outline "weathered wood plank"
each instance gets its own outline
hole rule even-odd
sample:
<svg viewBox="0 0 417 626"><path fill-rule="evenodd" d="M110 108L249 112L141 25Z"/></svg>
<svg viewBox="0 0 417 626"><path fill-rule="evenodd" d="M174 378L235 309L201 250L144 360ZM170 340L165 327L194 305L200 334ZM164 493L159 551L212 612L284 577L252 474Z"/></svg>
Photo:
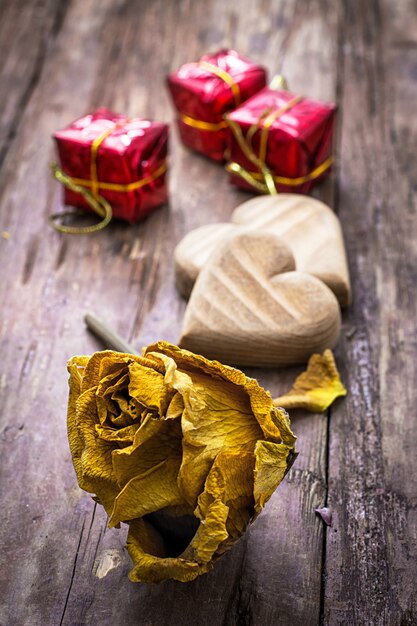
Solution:
<svg viewBox="0 0 417 626"><path fill-rule="evenodd" d="M416 301L413 293L417 278L415 202L411 190L417 125L413 116L410 95L416 86L416 20L410 2L346 2L342 12L340 37L344 55L340 86L343 106L340 194L340 214L350 255L354 303L345 320L355 334L343 341L341 348L350 395L331 412L329 451L329 504L335 511L333 527L327 530L326 572L324 623L329 624L348 624L403 625L417 623L417 608L415 591L416 569L416 432L409 417L415 412L416 344Z"/></svg>
<svg viewBox="0 0 417 626"><path fill-rule="evenodd" d="M0 102L0 165L5 157L9 143L15 135L22 115L39 80L45 60L52 43L59 33L60 28L66 12L67 0L56 2L52 0L28 2L18 0L14 2L5 2L0 5L0 79L2 90Z"/></svg>

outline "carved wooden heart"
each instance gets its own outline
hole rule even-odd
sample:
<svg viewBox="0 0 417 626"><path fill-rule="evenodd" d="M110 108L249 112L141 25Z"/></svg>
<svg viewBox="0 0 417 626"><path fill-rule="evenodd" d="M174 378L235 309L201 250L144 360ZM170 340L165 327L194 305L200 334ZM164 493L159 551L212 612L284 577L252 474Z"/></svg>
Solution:
<svg viewBox="0 0 417 626"><path fill-rule="evenodd" d="M263 231L239 233L227 238L213 254L198 276L186 310L180 344L184 348L230 364L244 366L281 366L305 362L312 353L333 347L337 340L340 328L340 311L336 297L324 283L312 275L294 270L295 264L291 251L277 235Z"/></svg>
<svg viewBox="0 0 417 626"><path fill-rule="evenodd" d="M223 239L234 233L237 228L252 231L264 229L279 235L290 248L294 256L297 270L305 271L321 279L335 294L341 306L347 306L351 298L349 276L342 234L338 218L327 205L310 197L297 194L279 194L275 196L264 196L255 198L239 206L232 215L232 223L222 223L205 226L190 232L178 245L175 252L177 288L184 297L188 297L199 273L213 251Z"/></svg>

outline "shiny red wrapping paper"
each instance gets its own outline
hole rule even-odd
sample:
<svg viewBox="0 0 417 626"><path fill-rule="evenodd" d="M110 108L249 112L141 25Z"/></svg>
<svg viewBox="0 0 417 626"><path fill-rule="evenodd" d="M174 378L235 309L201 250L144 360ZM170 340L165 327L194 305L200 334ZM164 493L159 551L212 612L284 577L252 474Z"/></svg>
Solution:
<svg viewBox="0 0 417 626"><path fill-rule="evenodd" d="M186 64L168 76L167 81L174 105L179 113L178 126L181 139L185 145L217 161L223 161L226 144L226 125L222 116L227 112L231 111L266 85L266 70L261 66L240 55L235 50L222 50L214 54L204 55L198 62ZM210 70L210 66L218 67L223 78Z"/></svg>
<svg viewBox="0 0 417 626"><path fill-rule="evenodd" d="M168 137L168 124L135 118L131 119L106 109L100 109L75 121L66 128L53 134L56 141L62 169L66 175L91 192L92 160L94 158L98 193L110 203L114 217L133 222L143 219L157 207L165 203L168 199L166 168ZM64 197L65 204L92 210L82 195L65 188ZM93 150L94 142L98 143L94 157Z"/></svg>
<svg viewBox="0 0 417 626"><path fill-rule="evenodd" d="M226 168L231 172L231 182L241 188L262 192L235 171L239 168L261 183L266 183L259 163L250 159L233 131L233 122L241 129L245 147L249 149L249 154L254 155L273 177L276 191L306 193L318 182L329 173L332 161L334 123L337 108L335 104L316 101L295 95L285 90L277 90L265 88L228 115L229 127L227 136L229 161Z"/></svg>

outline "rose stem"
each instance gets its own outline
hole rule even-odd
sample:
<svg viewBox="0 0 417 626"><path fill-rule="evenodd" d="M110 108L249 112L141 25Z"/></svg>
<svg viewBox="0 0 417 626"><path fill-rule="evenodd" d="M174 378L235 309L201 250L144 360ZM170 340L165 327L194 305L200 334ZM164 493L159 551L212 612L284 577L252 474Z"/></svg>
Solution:
<svg viewBox="0 0 417 626"><path fill-rule="evenodd" d="M137 354L136 350L120 336L110 328L99 318L92 313L87 313L84 318L84 320L89 330L101 340L107 348L120 352L133 354Z"/></svg>

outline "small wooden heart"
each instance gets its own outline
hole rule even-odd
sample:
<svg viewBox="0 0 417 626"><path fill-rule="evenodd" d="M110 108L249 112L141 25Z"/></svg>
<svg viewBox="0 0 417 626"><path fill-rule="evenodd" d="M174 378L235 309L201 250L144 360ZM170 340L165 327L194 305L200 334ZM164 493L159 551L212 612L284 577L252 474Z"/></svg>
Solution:
<svg viewBox="0 0 417 626"><path fill-rule="evenodd" d="M335 345L340 331L340 309L336 298L332 292L322 281L307 273L295 271L294 257L289 249L277 235L263 231L251 232L239 232L227 238L200 272L189 301L185 315L180 343L182 347L201 354L209 358L240 366L282 366L305 362L313 352L320 352Z"/></svg>
<svg viewBox="0 0 417 626"><path fill-rule="evenodd" d="M220 242L234 233L237 228L247 231L254 231L264 229L279 235L290 248L294 256L297 270L305 271L319 278L334 292L342 307L347 306L351 298L351 294L348 269L342 234L338 218L328 206L315 199L297 194L277 194L279 195L257 197L242 204L232 213L232 223L223 223L207 225L190 232L177 246L175 254L177 288L184 297L189 297L198 274Z"/></svg>

